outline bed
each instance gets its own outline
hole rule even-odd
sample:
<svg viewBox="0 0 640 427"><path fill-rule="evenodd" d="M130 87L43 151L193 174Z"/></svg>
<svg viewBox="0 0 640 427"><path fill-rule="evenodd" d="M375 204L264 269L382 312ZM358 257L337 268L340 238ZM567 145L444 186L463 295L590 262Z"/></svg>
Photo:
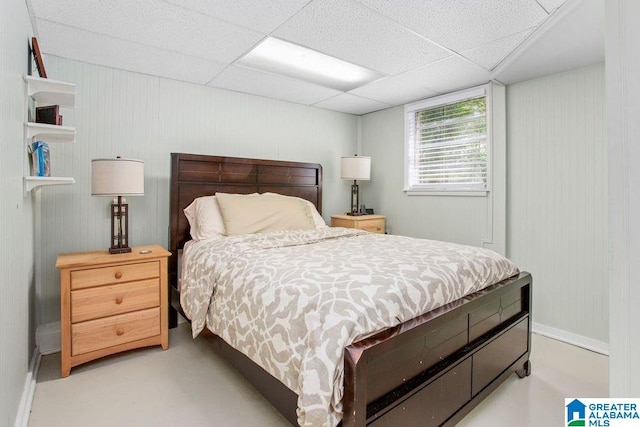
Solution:
<svg viewBox="0 0 640 427"><path fill-rule="evenodd" d="M530 319L532 278L527 272L521 273L393 326L371 336L346 345L343 353L342 426L421 426L454 425L514 372L522 378L530 374ZM177 326L177 313L182 312L178 283L179 252L190 239L188 220L183 211L196 198L220 192L237 194L274 193L301 198L310 202L321 212L322 204L322 167L318 164L172 153L170 216L170 250L172 255L169 261L170 303L170 327ZM298 396L292 390L223 340L217 338L216 345L220 353L262 393L293 425L297 424Z"/></svg>

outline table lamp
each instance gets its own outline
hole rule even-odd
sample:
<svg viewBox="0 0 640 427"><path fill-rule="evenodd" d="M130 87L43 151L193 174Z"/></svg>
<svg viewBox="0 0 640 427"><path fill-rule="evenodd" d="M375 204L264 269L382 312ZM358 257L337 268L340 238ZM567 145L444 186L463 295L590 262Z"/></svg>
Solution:
<svg viewBox="0 0 640 427"><path fill-rule="evenodd" d="M351 211L346 214L349 215L356 216L364 214L359 212L358 208L359 204L359 187L356 180L370 180L371 157L353 155L352 157L341 157L341 178L346 179L353 180L353 183L351 187Z"/></svg>
<svg viewBox="0 0 640 427"><path fill-rule="evenodd" d="M114 159L92 159L92 195L99 196L110 196L115 197L111 206L111 246L108 253L114 254L132 252L128 244L128 205L122 196L144 196L144 161L118 157Z"/></svg>

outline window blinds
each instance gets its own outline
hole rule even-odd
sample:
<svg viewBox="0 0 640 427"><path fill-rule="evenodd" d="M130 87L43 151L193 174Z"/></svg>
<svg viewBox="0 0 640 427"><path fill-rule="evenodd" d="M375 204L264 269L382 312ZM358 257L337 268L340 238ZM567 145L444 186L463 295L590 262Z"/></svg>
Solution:
<svg viewBox="0 0 640 427"><path fill-rule="evenodd" d="M408 169L408 189L421 190L460 190L464 191L487 190L488 141L487 122L487 105L485 93L481 90L471 93L465 92L463 99L456 95L447 97L447 102L429 106L429 101L413 104L413 108L406 108Z"/></svg>

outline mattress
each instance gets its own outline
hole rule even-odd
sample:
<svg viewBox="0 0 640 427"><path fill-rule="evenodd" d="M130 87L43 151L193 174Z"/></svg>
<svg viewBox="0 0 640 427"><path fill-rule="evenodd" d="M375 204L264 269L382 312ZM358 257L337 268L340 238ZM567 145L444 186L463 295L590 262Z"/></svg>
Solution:
<svg viewBox="0 0 640 427"><path fill-rule="evenodd" d="M192 243L184 250L180 299L184 312L190 318L194 338L206 327L254 361L298 395L298 421L301 426L336 426L342 417L343 351L347 345L427 312L517 274L519 270L511 261L492 251L475 247L422 239L368 233L360 230L339 228L316 230L275 232L210 239Z"/></svg>

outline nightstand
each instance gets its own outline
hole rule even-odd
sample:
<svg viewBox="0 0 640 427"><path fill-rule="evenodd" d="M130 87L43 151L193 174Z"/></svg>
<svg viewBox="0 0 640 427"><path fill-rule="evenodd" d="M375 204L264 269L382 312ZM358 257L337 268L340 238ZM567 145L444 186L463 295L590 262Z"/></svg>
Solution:
<svg viewBox="0 0 640 427"><path fill-rule="evenodd" d="M331 218L331 227L338 227L355 228L364 230L375 233L384 234L385 232L385 216L381 215L362 215L358 216L344 215L333 215Z"/></svg>
<svg viewBox="0 0 640 427"><path fill-rule="evenodd" d="M61 270L61 321L62 349L61 362L62 376L67 378L72 367L115 353L146 346L161 345L163 349L168 349L168 306L167 257L172 255L159 245L133 247L130 253L110 255L107 250L59 255L55 267Z"/></svg>

